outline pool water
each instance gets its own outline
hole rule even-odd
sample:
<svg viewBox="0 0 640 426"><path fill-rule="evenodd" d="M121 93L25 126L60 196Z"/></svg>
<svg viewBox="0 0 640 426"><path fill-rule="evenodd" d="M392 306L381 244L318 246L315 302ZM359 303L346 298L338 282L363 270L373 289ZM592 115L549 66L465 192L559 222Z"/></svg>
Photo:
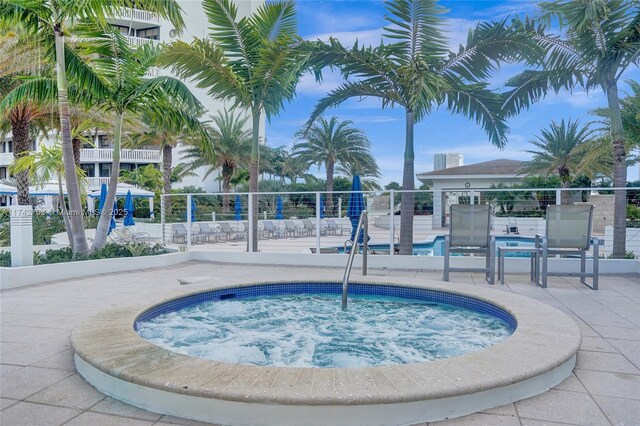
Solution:
<svg viewBox="0 0 640 426"><path fill-rule="evenodd" d="M287 294L283 295L201 302L136 323L136 330L143 338L166 349L192 356L229 363L299 367L362 367L423 362L460 355L487 347L504 339L513 333L513 327L498 317L447 304L386 296L350 295L348 310L341 311L339 294Z"/></svg>

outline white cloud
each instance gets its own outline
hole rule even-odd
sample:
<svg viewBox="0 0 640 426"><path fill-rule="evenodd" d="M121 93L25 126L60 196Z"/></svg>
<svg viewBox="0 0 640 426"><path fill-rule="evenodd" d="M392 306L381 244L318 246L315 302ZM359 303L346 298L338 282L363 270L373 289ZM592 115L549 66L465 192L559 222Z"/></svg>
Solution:
<svg viewBox="0 0 640 426"><path fill-rule="evenodd" d="M593 108L599 106L605 106L605 98L603 92L600 90L595 90L588 92L581 90L577 90L572 92L562 91L558 94L549 94L542 103L545 104L551 105L558 104L568 104L574 107L587 108Z"/></svg>
<svg viewBox="0 0 640 426"><path fill-rule="evenodd" d="M481 9L473 14L484 19L500 20L512 15L519 14L523 15L526 14L531 15L538 11L537 1L531 0L510 0L504 4L488 8Z"/></svg>
<svg viewBox="0 0 640 426"><path fill-rule="evenodd" d="M323 70L323 78L322 82L318 82L315 80L315 76L309 73L303 75L298 83L296 90L297 94L318 95L324 95L333 90L339 87L339 85L344 81L338 70L332 70L328 69Z"/></svg>
<svg viewBox="0 0 640 426"><path fill-rule="evenodd" d="M398 121L398 118L386 115L339 115L339 118L343 120L350 120L354 122L354 124L365 124L387 123L389 122Z"/></svg>
<svg viewBox="0 0 640 426"><path fill-rule="evenodd" d="M447 18L445 21L445 34L447 35L449 42L448 48L456 53L461 45L466 45L469 29L475 28L479 20L471 20L460 18Z"/></svg>

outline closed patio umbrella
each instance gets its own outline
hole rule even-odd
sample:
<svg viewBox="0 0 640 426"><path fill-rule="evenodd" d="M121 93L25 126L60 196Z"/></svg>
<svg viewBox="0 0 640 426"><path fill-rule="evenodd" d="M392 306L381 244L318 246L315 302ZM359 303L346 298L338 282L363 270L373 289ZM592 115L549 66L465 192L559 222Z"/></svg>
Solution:
<svg viewBox="0 0 640 426"><path fill-rule="evenodd" d="M196 213L197 209L194 197L191 197L191 222L196 222Z"/></svg>
<svg viewBox="0 0 640 426"><path fill-rule="evenodd" d="M133 216L134 211L134 207L133 198L130 191L128 191L125 200L125 206L126 214L124 220L124 226L131 226L135 225L135 222Z"/></svg>
<svg viewBox="0 0 640 426"><path fill-rule="evenodd" d="M115 216L117 209L117 203L115 200L114 203L108 232L109 235L112 231L112 230L116 228Z"/></svg>
<svg viewBox="0 0 640 426"><path fill-rule="evenodd" d="M282 199L280 195L278 195L276 204L276 208L275 219L281 220L279 219L284 219L283 210L283 206Z"/></svg>
<svg viewBox="0 0 640 426"><path fill-rule="evenodd" d="M365 206L364 197L359 176L355 174L353 181L348 203L347 214L352 224L351 241L355 241L355 235L359 219L362 211L365 210ZM361 233L358 237L358 243L363 244L364 233Z"/></svg>
<svg viewBox="0 0 640 426"><path fill-rule="evenodd" d="M324 219L325 215L326 205L325 207L324 197L322 194L320 197L320 218L323 219Z"/></svg>
<svg viewBox="0 0 640 426"><path fill-rule="evenodd" d="M99 216L103 209L106 202L107 190L107 185L103 183L101 186L99 202L98 211ZM114 215L117 209L117 205L114 200L114 204L111 218L109 226L108 233L109 235L116 226Z"/></svg>
<svg viewBox="0 0 640 426"><path fill-rule="evenodd" d="M242 218L242 201L240 195L236 195L235 200L235 204L234 208L235 214L235 220L239 222Z"/></svg>

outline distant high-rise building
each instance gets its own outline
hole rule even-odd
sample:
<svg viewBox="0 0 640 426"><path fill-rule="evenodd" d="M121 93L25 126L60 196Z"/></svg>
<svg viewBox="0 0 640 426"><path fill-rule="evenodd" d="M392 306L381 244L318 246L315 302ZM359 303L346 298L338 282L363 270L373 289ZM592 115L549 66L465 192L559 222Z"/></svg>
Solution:
<svg viewBox="0 0 640 426"><path fill-rule="evenodd" d="M458 153L438 153L434 155L434 171L443 170L449 168L463 166L463 158L462 154Z"/></svg>

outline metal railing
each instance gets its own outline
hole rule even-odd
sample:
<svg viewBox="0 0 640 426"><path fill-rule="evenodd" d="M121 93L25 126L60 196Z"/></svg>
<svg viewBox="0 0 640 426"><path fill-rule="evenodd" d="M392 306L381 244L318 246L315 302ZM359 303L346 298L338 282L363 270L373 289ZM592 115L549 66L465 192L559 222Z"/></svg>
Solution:
<svg viewBox="0 0 640 426"><path fill-rule="evenodd" d="M114 18L134 20L135 21L142 21L160 23L160 16L154 13L149 11L132 8L128 8L122 7L114 14Z"/></svg>
<svg viewBox="0 0 640 426"><path fill-rule="evenodd" d="M120 160L125 162L130 161L155 162L159 163L161 160L161 154L159 149L124 149L120 151ZM113 149L97 148L88 148L86 149L81 149L80 162L94 161L112 161L113 157Z"/></svg>
<svg viewBox="0 0 640 426"><path fill-rule="evenodd" d="M342 311L346 310L347 306L347 299L349 283L349 279L355 255L358 253L359 247L358 241L361 233L364 232L363 237L363 270L362 274L366 276L367 274L368 230L368 215L367 210L363 210L360 216L357 228L355 234L355 241L352 241L352 247L348 259L343 279L342 294Z"/></svg>

